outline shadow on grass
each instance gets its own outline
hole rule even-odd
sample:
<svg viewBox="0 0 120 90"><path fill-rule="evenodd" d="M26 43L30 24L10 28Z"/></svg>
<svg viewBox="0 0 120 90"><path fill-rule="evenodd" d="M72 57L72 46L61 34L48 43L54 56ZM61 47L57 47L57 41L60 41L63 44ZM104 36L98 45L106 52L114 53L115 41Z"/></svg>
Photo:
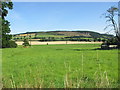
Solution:
<svg viewBox="0 0 120 90"><path fill-rule="evenodd" d="M118 50L118 48L114 47L110 47L105 49L100 48L92 49L95 50Z"/></svg>
<svg viewBox="0 0 120 90"><path fill-rule="evenodd" d="M62 49L55 49L58 50L64 50Z"/></svg>
<svg viewBox="0 0 120 90"><path fill-rule="evenodd" d="M109 47L111 48L104 49L100 48L90 49L73 49L71 50L78 51L88 51L101 50L118 50L118 48L114 47Z"/></svg>
<svg viewBox="0 0 120 90"><path fill-rule="evenodd" d="M89 51L93 49L73 49L71 50L78 51Z"/></svg>

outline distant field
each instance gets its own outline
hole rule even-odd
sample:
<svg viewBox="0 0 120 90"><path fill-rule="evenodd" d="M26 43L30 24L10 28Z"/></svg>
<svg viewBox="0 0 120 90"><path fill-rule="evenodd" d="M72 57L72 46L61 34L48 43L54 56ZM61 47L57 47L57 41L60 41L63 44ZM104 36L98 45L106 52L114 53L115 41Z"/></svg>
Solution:
<svg viewBox="0 0 120 90"><path fill-rule="evenodd" d="M3 80L3 86L9 88L15 87L19 88L22 87L22 88L26 87L41 88L65 88L63 87L72 88L100 88L117 87L118 73L118 51L116 50L95 50L100 47L100 44L79 44L73 45L69 44L67 45L35 45L30 48L22 48L24 47L20 46L17 48L12 48L4 49L2 50L3 54L2 60Z"/></svg>
<svg viewBox="0 0 120 90"><path fill-rule="evenodd" d="M87 42L73 41L47 41L43 42L37 41L31 41L31 45L44 45L49 44L47 45L52 44L101 44L103 42ZM17 41L15 42L19 45L22 45L23 41ZM30 44L30 41L29 42Z"/></svg>

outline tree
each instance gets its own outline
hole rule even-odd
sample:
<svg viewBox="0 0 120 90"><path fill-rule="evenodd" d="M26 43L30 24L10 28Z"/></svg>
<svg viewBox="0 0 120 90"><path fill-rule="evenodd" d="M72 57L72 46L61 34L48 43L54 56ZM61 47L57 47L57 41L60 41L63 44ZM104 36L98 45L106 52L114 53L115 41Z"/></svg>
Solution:
<svg viewBox="0 0 120 90"><path fill-rule="evenodd" d="M27 39L24 39L23 42L24 42L23 45L25 47L30 46L30 45Z"/></svg>
<svg viewBox="0 0 120 90"><path fill-rule="evenodd" d="M119 9L116 7L113 6L108 9L106 14L105 15L106 20L107 18L106 22L109 22L109 26L108 24L105 28L106 29L110 27L112 29L108 31L110 32L111 31L114 31L116 35L117 41L119 43L117 43L119 47L120 43L120 33L117 22L115 20L115 16L119 14L118 13Z"/></svg>
<svg viewBox="0 0 120 90"><path fill-rule="evenodd" d="M8 45L11 44L11 41L10 40L12 39L12 35L9 34L10 32L11 31L9 25L10 27L10 22L4 18L6 17L8 13L8 9L13 9L13 3L7 0L5 1L0 1L0 13L1 11L0 16L0 25L1 23L0 30L0 40L2 43L2 45L0 45L1 48L9 48L10 46L14 46L12 41L12 44L13 45Z"/></svg>

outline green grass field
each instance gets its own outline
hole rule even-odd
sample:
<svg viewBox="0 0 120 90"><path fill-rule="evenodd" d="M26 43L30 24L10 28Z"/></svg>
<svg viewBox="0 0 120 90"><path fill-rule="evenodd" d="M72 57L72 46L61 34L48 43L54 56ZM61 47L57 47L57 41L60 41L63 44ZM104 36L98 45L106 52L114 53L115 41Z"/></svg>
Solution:
<svg viewBox="0 0 120 90"><path fill-rule="evenodd" d="M100 48L100 44L81 44L83 45L77 44L79 45L39 45L33 46L29 48L24 48L20 46L17 48L13 48L3 49L2 51L3 55L2 58L3 82L3 86L9 88L15 87L20 88L20 87L25 88L23 87L30 88L80 88L94 88L117 87L118 73L118 50L96 50L96 48Z"/></svg>

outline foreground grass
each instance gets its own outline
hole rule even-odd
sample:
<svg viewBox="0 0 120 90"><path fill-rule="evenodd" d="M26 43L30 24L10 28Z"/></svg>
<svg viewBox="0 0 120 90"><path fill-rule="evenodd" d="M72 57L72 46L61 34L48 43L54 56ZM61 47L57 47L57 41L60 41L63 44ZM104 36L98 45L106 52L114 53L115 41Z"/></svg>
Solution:
<svg viewBox="0 0 120 90"><path fill-rule="evenodd" d="M20 87L25 88L23 87L30 88L63 88L67 87L68 88L88 88L117 87L118 73L118 58L117 54L118 54L117 50L95 50L95 49L100 47L99 44L84 44L80 45L43 45L33 46L30 48L21 48L23 47L15 48L3 49L2 70L3 68L3 86L9 88L15 87L20 88Z"/></svg>

